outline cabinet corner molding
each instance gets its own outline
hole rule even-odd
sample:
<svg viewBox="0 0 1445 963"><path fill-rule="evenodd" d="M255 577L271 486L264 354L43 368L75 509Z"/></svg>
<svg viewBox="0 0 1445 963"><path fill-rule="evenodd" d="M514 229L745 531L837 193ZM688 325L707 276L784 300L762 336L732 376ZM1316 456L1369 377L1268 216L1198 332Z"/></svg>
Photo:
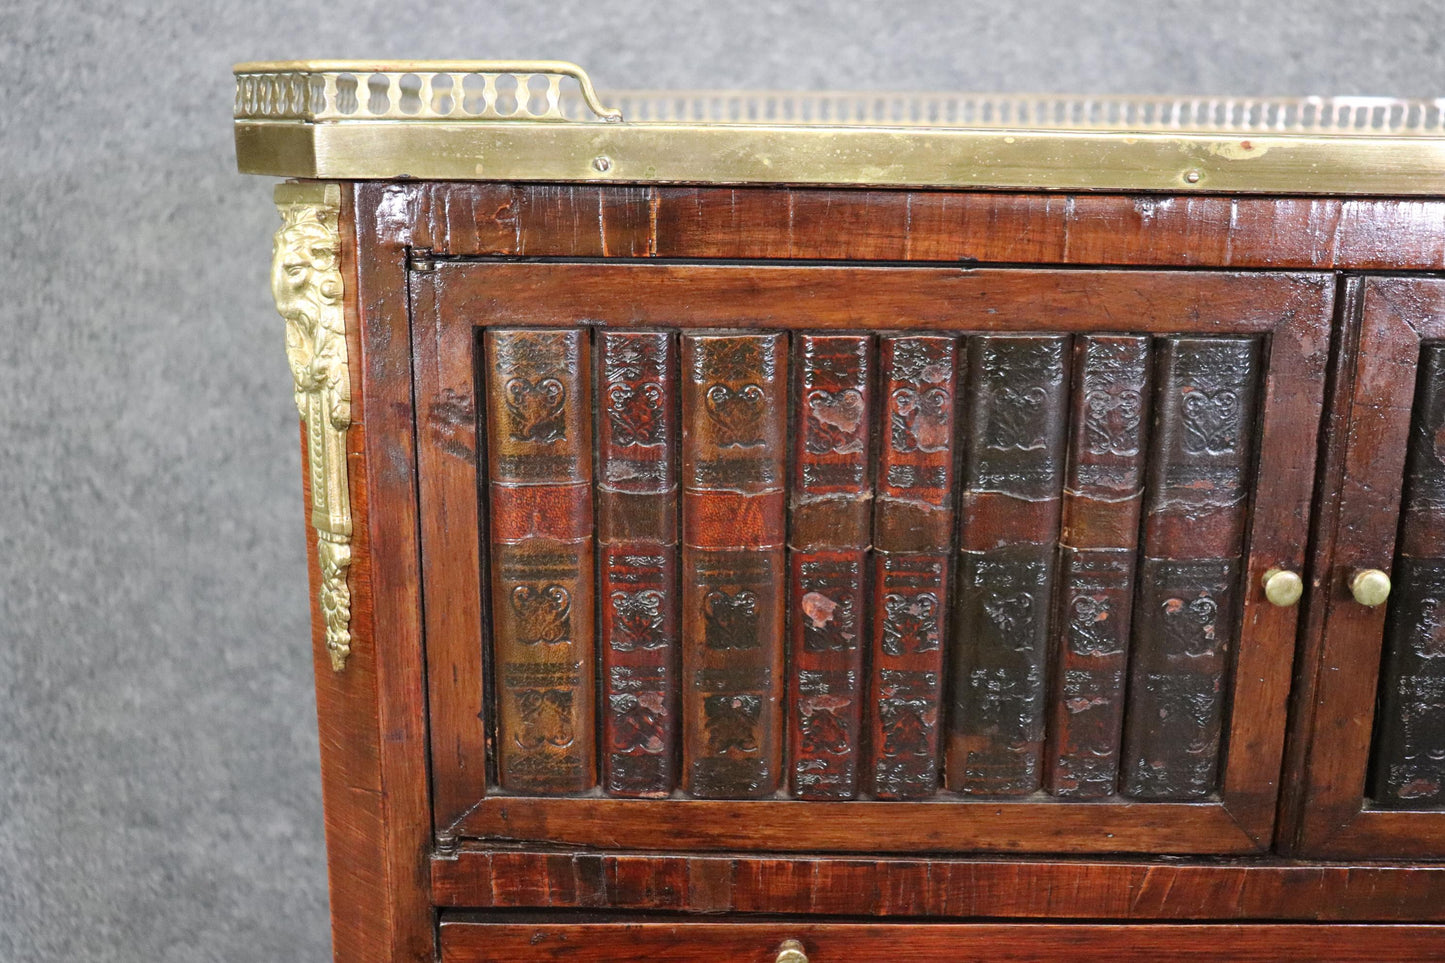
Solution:
<svg viewBox="0 0 1445 963"><path fill-rule="evenodd" d="M277 186L274 198L283 222L274 237L271 285L277 309L285 322L285 344L294 385L295 403L305 428L312 525L316 532L320 578L319 601L325 627L326 645L334 671L344 670L351 652L351 597L347 578L351 560L352 525L346 457L346 435L351 422L351 396L343 303L343 279L340 268L340 190L337 184L287 184Z"/></svg>

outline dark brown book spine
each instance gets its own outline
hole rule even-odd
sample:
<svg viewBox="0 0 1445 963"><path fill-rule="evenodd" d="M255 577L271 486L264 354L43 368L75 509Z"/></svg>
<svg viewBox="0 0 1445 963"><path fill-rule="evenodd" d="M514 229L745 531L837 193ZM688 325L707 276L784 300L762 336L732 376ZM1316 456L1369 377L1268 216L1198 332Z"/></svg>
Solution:
<svg viewBox="0 0 1445 963"><path fill-rule="evenodd" d="M1257 339L1170 337L1156 341L1154 424L1147 471L1143 557L1138 571L1121 789L1125 795L1150 800L1187 800L1209 796L1216 784L1229 659L1238 631L1241 568L1249 482L1253 460L1261 343Z"/></svg>
<svg viewBox="0 0 1445 963"><path fill-rule="evenodd" d="M1381 676L1372 793L1377 805L1384 808L1435 806L1445 802L1445 457L1440 440L1445 437L1445 345L1429 342L1423 347L1407 457L1400 532L1385 637L1385 656Z"/></svg>
<svg viewBox="0 0 1445 963"><path fill-rule="evenodd" d="M599 332L596 339L598 436L596 501L601 615L599 622L602 671L602 777L605 791L616 796L664 797L677 787L676 761L680 731L677 676L680 653L678 562L679 522L677 448L680 427L677 394L678 361L675 338L667 332Z"/></svg>
<svg viewBox="0 0 1445 963"><path fill-rule="evenodd" d="M1072 415L1061 524L1057 603L1051 632L1054 661L1045 787L1055 796L1096 799L1116 792L1124 712L1125 686L1143 486L1150 376L1150 339L1146 336L1080 336L1074 342Z"/></svg>
<svg viewBox="0 0 1445 963"><path fill-rule="evenodd" d="M872 339L866 335L795 335L796 405L789 558L790 582L789 750L791 795L805 799L852 799L858 792L863 677L863 630L866 626L865 593L872 492L869 468L873 363Z"/></svg>
<svg viewBox="0 0 1445 963"><path fill-rule="evenodd" d="M873 642L870 674L869 769L871 793L880 799L916 799L934 795L939 787L940 722L942 717L943 643L947 628L948 579L953 528L953 452L958 338L938 335L888 335L880 339L879 451L874 512Z"/></svg>
<svg viewBox="0 0 1445 963"><path fill-rule="evenodd" d="M950 733L947 756L947 785L956 791L969 794L1024 795L1040 789L1045 724L1048 639L1061 504L1068 388L1068 336L1030 335L978 335L969 340L967 381L956 615L952 633Z"/></svg>
<svg viewBox="0 0 1445 963"><path fill-rule="evenodd" d="M586 791L595 785L594 646L592 460L588 333L584 330L491 329L485 335L488 389L487 405L493 634L498 726L498 775L503 790L530 794L566 794Z"/></svg>
<svg viewBox="0 0 1445 963"><path fill-rule="evenodd" d="M683 609L682 618L684 789L703 798L756 798L778 792L782 775L785 591L785 435L788 355L786 334L729 332L683 335L682 344Z"/></svg>

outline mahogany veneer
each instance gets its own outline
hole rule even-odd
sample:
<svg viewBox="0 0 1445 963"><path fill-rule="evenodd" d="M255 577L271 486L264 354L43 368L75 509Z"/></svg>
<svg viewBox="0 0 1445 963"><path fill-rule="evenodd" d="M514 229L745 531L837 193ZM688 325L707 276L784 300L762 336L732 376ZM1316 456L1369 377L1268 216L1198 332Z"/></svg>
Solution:
<svg viewBox="0 0 1445 963"><path fill-rule="evenodd" d="M343 961L541 959L774 959L782 939L799 940L810 959L1111 959L1129 950L1161 959L1428 959L1444 954L1445 913L1445 838L1445 811L1374 809L1367 782L1385 612L1352 601L1347 579L1360 566L1391 570L1420 341L1445 336L1445 269L1445 201L766 188L351 182L342 185L343 270L352 365L353 655L344 673L330 671L317 612L317 678L336 958ZM1262 339L1258 451L1248 487L1243 591L1218 790L1196 802L940 796L923 802L654 799L521 797L497 790L489 624L484 405L487 373L478 362L482 328L499 327L1103 333L1245 335ZM1266 603L1260 578L1277 566L1304 573L1307 595L1299 610Z"/></svg>

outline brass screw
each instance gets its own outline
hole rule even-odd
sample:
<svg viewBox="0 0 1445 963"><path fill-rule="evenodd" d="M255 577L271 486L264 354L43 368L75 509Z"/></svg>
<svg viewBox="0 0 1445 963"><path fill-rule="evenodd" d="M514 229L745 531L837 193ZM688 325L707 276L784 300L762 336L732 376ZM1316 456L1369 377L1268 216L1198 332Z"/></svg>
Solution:
<svg viewBox="0 0 1445 963"><path fill-rule="evenodd" d="M592 160L592 166L598 173L606 173L611 169L612 163L609 157L605 156L598 156Z"/></svg>

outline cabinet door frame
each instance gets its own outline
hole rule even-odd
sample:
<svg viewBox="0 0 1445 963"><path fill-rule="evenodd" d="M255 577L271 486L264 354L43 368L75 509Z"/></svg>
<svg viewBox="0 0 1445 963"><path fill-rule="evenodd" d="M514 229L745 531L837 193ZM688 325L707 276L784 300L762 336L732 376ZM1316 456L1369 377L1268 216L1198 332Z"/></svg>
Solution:
<svg viewBox="0 0 1445 963"><path fill-rule="evenodd" d="M1264 851L1272 844L1296 629L1296 609L1271 606L1259 585L1264 572L1275 567L1303 570L1334 293L1334 278L1324 273L931 267L577 261L553 262L438 258L410 276L433 795L437 830L447 836L609 848L842 852L1245 853ZM1226 760L1218 798L1189 803L974 799L897 803L519 797L492 793L487 784L485 720L481 718L485 611L482 570L486 534L479 531L474 351L477 330L492 325L548 327L606 326L993 331L1130 332L1161 334L1259 334L1269 336L1239 645L1234 670L1235 690L1226 723Z"/></svg>
<svg viewBox="0 0 1445 963"><path fill-rule="evenodd" d="M1400 516L1402 484L1422 341L1445 337L1445 278L1373 276L1348 279L1342 305L1341 345L1335 366L1329 427L1330 447L1323 462L1318 501L1319 529L1311 562L1311 590L1294 711L1288 770L1293 776L1283 811L1281 841L1294 855L1364 858L1445 858L1445 810L1373 809L1366 797L1387 606L1368 608L1353 601L1348 585L1352 573L1365 567L1392 571Z"/></svg>

